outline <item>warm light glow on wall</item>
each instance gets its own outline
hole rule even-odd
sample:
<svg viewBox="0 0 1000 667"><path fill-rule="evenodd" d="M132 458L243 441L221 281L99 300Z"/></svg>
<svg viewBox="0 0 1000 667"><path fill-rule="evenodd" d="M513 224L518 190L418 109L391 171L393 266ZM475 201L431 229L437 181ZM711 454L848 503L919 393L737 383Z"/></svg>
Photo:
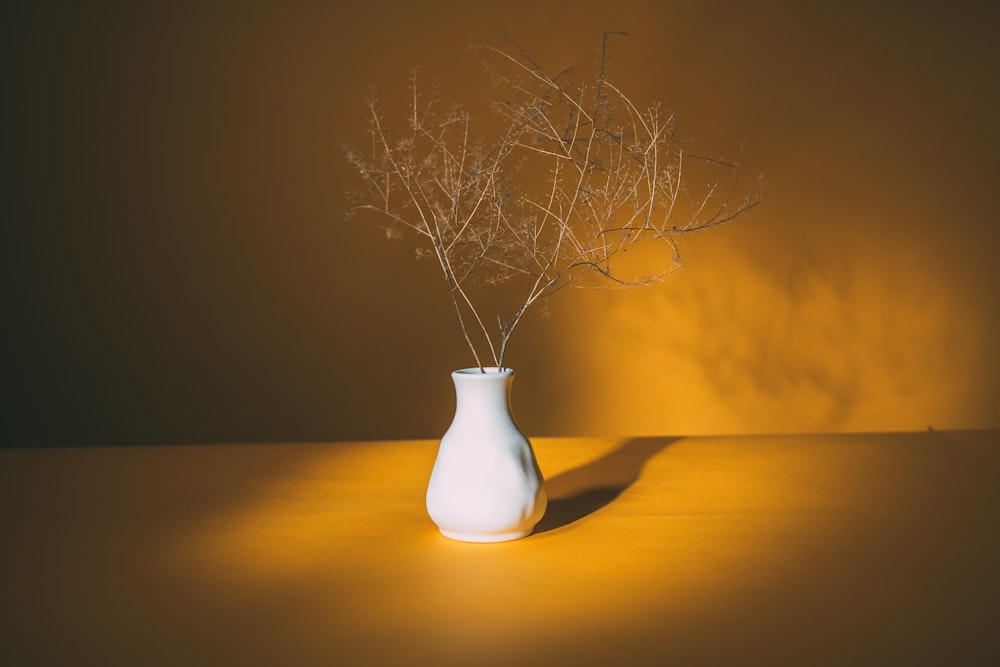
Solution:
<svg viewBox="0 0 1000 667"><path fill-rule="evenodd" d="M529 315L511 342L516 415L531 435L601 435L999 427L1000 314L994 165L1000 146L997 128L997 41L982 9L841 2L666 3L652 0L621 4L509 2L475 6L453 0L407 5L375 1L362 3L221 3L148 7L67 3L47 10L27 3L2 23L11 69L11 160L16 176L6 197L9 349L17 350L5 372L9 437L14 444L53 444L383 439L440 437L451 414L450 371L470 365L439 271L415 262L412 245L386 242L378 225L337 220L354 181L340 144L364 140L364 100L375 85L387 115L405 108L410 66L420 66L424 82L441 80L441 103L463 102L486 128L495 91L465 44L514 34L546 68L572 64L589 75L603 29L630 31L611 45L608 75L641 105L659 102L676 113L691 150L742 161L749 189L764 172L764 202L749 218L686 243L688 267L654 290L625 294L558 294L549 321Z"/></svg>
<svg viewBox="0 0 1000 667"><path fill-rule="evenodd" d="M776 250L762 252L744 243L751 234L737 233L693 246L689 266L655 287L627 292L576 295L551 334L566 344L556 348L572 376L565 385L580 433L713 433L908 430L991 423L990 378L984 373L982 353L990 344L985 334L995 316L975 309L976 295L960 278L928 271L923 248L913 258L886 256L862 249L840 249L815 255L787 240Z"/></svg>

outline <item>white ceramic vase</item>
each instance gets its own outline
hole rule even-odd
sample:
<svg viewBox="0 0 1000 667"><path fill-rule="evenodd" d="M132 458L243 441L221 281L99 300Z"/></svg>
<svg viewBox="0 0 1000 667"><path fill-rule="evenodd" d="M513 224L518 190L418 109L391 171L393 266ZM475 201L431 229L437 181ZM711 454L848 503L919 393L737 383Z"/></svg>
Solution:
<svg viewBox="0 0 1000 667"><path fill-rule="evenodd" d="M454 371L452 375L456 392L456 409L453 421L441 441L426 493L427 512L445 537L468 542L497 542L517 539L529 535L544 513L547 505L545 486L529 441L516 424L510 409L510 390L514 374L510 369L470 368Z"/></svg>

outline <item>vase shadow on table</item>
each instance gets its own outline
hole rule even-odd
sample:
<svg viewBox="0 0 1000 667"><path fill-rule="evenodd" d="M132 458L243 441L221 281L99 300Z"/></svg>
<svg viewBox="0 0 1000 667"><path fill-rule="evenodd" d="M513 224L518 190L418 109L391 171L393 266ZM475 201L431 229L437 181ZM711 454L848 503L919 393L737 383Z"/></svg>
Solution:
<svg viewBox="0 0 1000 667"><path fill-rule="evenodd" d="M598 458L546 480L546 488L549 498L546 512L532 533L537 534L567 526L605 507L638 480L642 469L648 461L679 438L640 437L627 440Z"/></svg>

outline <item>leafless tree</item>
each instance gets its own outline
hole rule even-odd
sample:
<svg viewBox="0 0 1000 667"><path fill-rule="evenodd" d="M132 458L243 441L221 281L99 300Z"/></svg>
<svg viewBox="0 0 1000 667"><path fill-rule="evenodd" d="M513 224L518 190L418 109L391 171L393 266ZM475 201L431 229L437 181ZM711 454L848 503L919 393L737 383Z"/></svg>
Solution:
<svg viewBox="0 0 1000 667"><path fill-rule="evenodd" d="M435 258L440 266L464 337L480 369L485 359L502 368L511 336L531 306L564 287L627 286L654 283L680 266L677 236L718 226L741 216L759 202L756 194L738 198L739 163L689 153L679 136L675 116L656 105L640 110L606 75L608 38L623 32L602 35L597 72L585 86L574 83L572 67L551 75L526 51L507 37L503 47L476 44L470 48L487 53L490 76L507 94L492 105L503 121L502 129L491 143L472 136L470 115L457 105L441 110L437 89L423 96L414 69L406 130L397 136L391 132L374 95L367 104L371 145L364 151L346 147L347 160L358 170L366 189L352 194L351 212L373 212L384 220L390 237L408 228L422 240L417 255ZM498 318L495 330L484 318L472 286L516 281L524 288L512 312ZM639 242L661 243L666 251L655 273L633 279L620 276L615 269L622 253ZM721 170L723 178L689 187L692 161Z"/></svg>

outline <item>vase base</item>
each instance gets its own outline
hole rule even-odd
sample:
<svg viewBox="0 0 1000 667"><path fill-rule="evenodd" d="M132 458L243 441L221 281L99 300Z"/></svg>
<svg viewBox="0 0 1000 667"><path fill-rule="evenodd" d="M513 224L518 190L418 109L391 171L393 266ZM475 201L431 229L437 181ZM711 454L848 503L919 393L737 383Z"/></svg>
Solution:
<svg viewBox="0 0 1000 667"><path fill-rule="evenodd" d="M519 539L529 535L532 531L532 529L502 533L475 533L461 532L443 529L439 529L442 535L450 539L458 541L478 543L490 543L508 541Z"/></svg>

